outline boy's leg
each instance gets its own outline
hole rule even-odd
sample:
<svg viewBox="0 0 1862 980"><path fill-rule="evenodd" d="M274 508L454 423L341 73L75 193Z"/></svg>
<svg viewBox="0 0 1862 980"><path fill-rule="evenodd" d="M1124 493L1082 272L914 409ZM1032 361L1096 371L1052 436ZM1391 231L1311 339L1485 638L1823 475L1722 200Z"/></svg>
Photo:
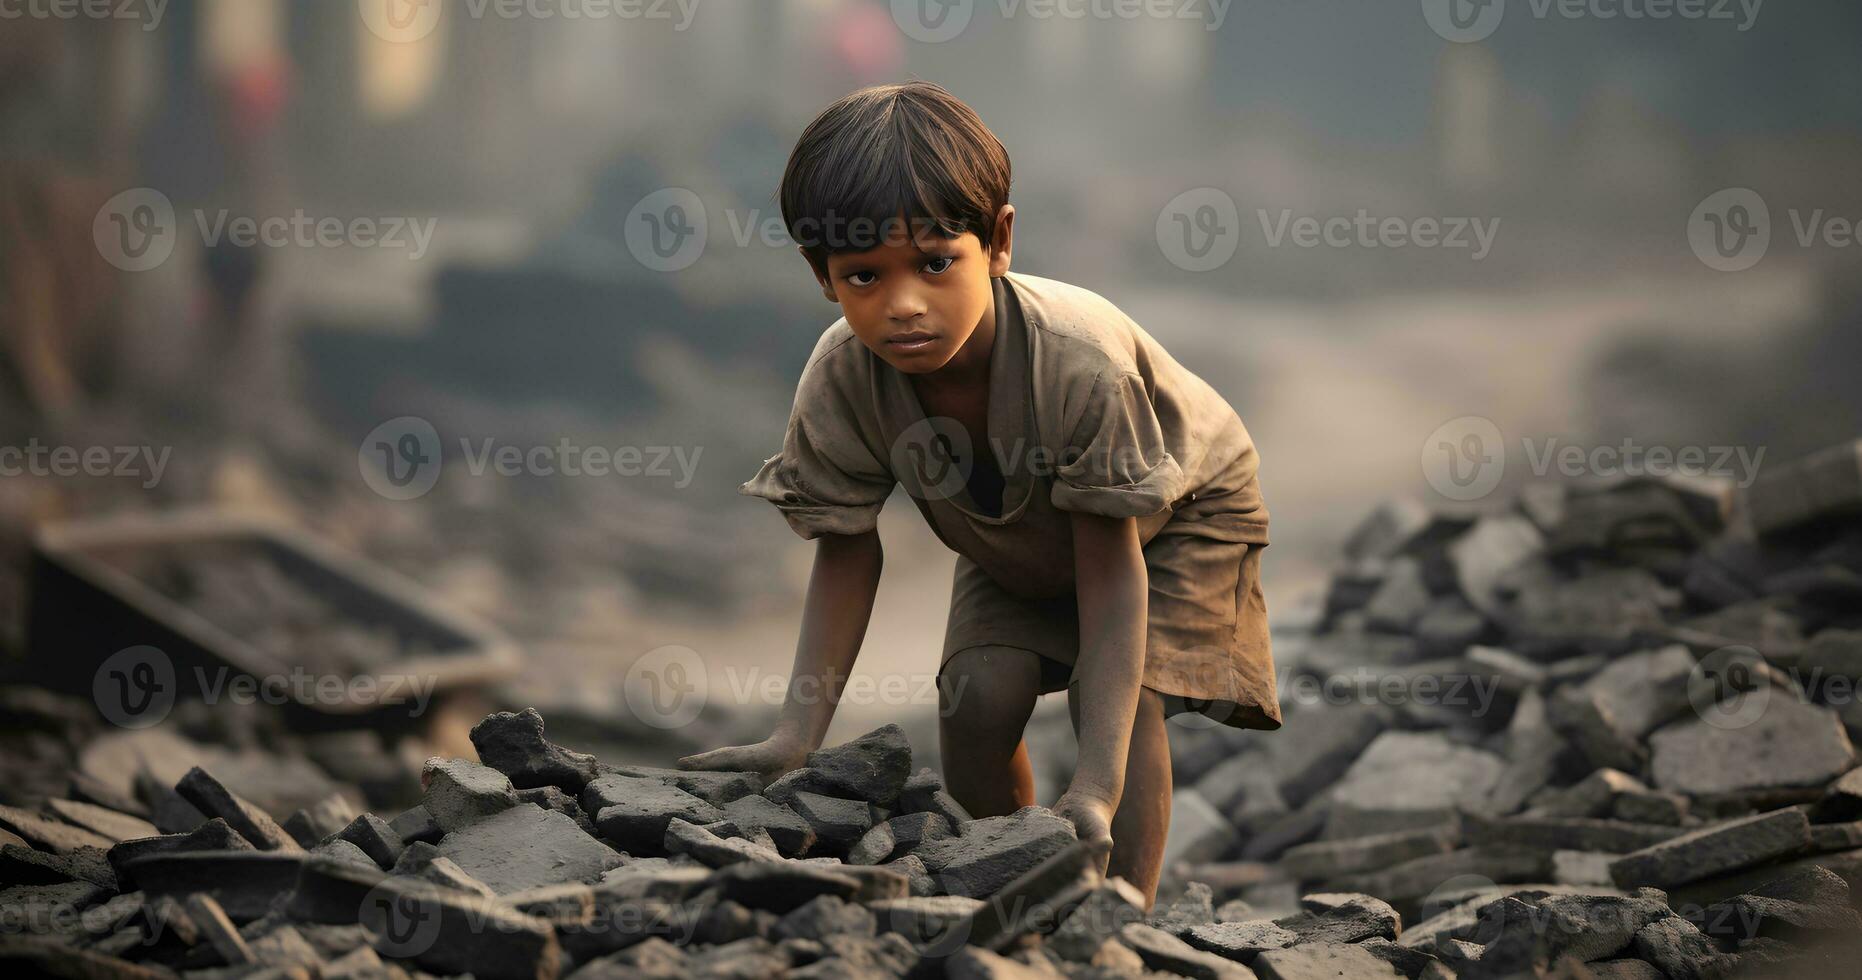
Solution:
<svg viewBox="0 0 1862 980"><path fill-rule="evenodd" d="M1124 786L1112 822L1113 849L1108 859L1107 876L1121 876L1145 895L1148 910L1155 900L1171 811L1173 781L1166 720L1162 695L1157 690L1141 686L1128 755ZM1080 726L1078 683L1068 687L1069 706L1076 737Z"/></svg>
<svg viewBox="0 0 1862 980"><path fill-rule="evenodd" d="M948 660L938 676L940 709L939 728L942 763L947 790L975 818L1004 815L1036 802L1032 770L1022 735L1041 691L1040 656L1030 651L1001 646L978 646L959 651Z"/></svg>

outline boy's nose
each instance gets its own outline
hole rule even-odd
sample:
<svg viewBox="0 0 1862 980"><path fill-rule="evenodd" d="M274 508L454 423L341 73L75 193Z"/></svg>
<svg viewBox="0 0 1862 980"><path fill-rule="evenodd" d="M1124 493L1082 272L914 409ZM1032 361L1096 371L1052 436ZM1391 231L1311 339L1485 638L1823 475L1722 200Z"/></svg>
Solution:
<svg viewBox="0 0 1862 980"><path fill-rule="evenodd" d="M928 308L924 299L913 290L898 290L889 297L887 308L889 317L894 320L903 322L919 318L926 314Z"/></svg>

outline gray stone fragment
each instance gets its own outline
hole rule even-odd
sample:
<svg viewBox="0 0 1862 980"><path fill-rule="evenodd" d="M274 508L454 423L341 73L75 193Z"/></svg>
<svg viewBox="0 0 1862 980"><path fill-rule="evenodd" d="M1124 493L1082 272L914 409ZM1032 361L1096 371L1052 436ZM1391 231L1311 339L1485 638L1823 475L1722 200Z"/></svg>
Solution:
<svg viewBox="0 0 1862 980"><path fill-rule="evenodd" d="M730 802L721 809L725 819L740 832L749 834L761 831L767 833L781 853L788 857L802 857L814 846L815 834L813 827L790 807L779 804L759 795L750 795Z"/></svg>
<svg viewBox="0 0 1862 980"><path fill-rule="evenodd" d="M158 835L158 829L146 819L88 802L58 798L46 799L44 806L47 811L71 824L97 833L116 843L125 840Z"/></svg>
<svg viewBox="0 0 1862 980"><path fill-rule="evenodd" d="M1291 847L1281 857L1280 866L1289 876L1304 880L1326 880L1345 875L1373 871L1423 856L1445 853L1454 847L1460 837L1458 821L1452 821L1440 827L1312 842Z"/></svg>
<svg viewBox="0 0 1862 980"><path fill-rule="evenodd" d="M585 810L595 814L595 823L603 835L631 854L662 854L667 825L675 817L697 824L709 824L724 817L716 807L672 785L651 779L603 775L584 789L582 804Z"/></svg>
<svg viewBox="0 0 1862 980"><path fill-rule="evenodd" d="M358 815L354 806L346 795L337 792L325 798L312 806L295 810L283 823L284 828L302 847L309 848L340 831Z"/></svg>
<svg viewBox="0 0 1862 980"><path fill-rule="evenodd" d="M210 945L225 964L236 966L257 963L258 958L218 903L208 894L194 893L187 896L184 903L185 910L202 939Z"/></svg>
<svg viewBox="0 0 1862 980"><path fill-rule="evenodd" d="M1380 734L1353 764L1332 792L1333 812L1348 811L1370 823L1389 821L1403 827L1438 825L1453 818L1458 810L1483 811L1489 806L1488 798L1504 771L1505 762L1493 753L1460 745L1439 734L1393 731Z"/></svg>
<svg viewBox="0 0 1862 980"><path fill-rule="evenodd" d="M670 853L690 855L709 867L719 867L744 861L781 861L784 857L773 848L766 848L741 838L721 838L706 828L675 817L669 823L663 848Z"/></svg>
<svg viewBox="0 0 1862 980"><path fill-rule="evenodd" d="M1225 922L1196 926L1182 933L1181 937L1193 947L1244 963L1252 963L1259 953L1269 950L1287 948L1300 942L1300 935L1267 919L1239 922Z"/></svg>
<svg viewBox="0 0 1862 980"><path fill-rule="evenodd" d="M850 864L882 864L911 851L925 841L942 839L954 836L954 829L943 815L932 812L919 812L896 816L871 828L849 851L845 860Z"/></svg>
<svg viewBox="0 0 1862 980"><path fill-rule="evenodd" d="M936 770L927 767L920 769L909 778L901 789L894 811L895 815L917 812L934 812L943 815L953 827L958 827L974 818L947 792L940 775Z"/></svg>
<svg viewBox="0 0 1862 980"><path fill-rule="evenodd" d="M309 850L309 854L315 857L352 864L375 870L381 870L376 862L354 843L340 838L333 838Z"/></svg>
<svg viewBox="0 0 1862 980"><path fill-rule="evenodd" d="M1304 943L1288 948L1263 952L1252 961L1255 975L1263 980L1336 980L1347 977L1353 980L1373 980L1377 978L1397 978L1402 977L1391 964L1359 946L1325 943Z"/></svg>
<svg viewBox="0 0 1862 980"><path fill-rule="evenodd" d="M983 904L982 900L959 896L911 896L873 902L867 906L875 918L878 931L898 933L916 944L938 944L951 934L952 929L969 922L970 918Z"/></svg>
<svg viewBox="0 0 1862 980"><path fill-rule="evenodd" d="M1623 856L1610 866L1611 875L1619 887L1652 886L1666 888L1743 868L1805 849L1810 844L1809 825L1802 809L1786 808L1706 826Z"/></svg>
<svg viewBox="0 0 1862 980"><path fill-rule="evenodd" d="M1374 937L1394 940L1401 928L1401 918L1391 905L1370 895L1357 893L1316 893L1301 897L1302 912L1275 920L1275 924L1297 935L1301 943L1353 943Z"/></svg>
<svg viewBox="0 0 1862 980"><path fill-rule="evenodd" d="M390 826L400 838L404 845L419 842L437 843L445 833L424 805L417 804L390 820Z"/></svg>
<svg viewBox="0 0 1862 980"><path fill-rule="evenodd" d="M1503 575L1520 564L1536 557L1544 550L1544 539L1528 518L1516 514L1482 517L1465 533L1448 546L1447 553L1455 568L1456 579L1463 594L1473 606L1490 616L1499 615L1504 609L1501 586Z"/></svg>
<svg viewBox="0 0 1862 980"><path fill-rule="evenodd" d="M867 802L798 791L789 798L787 805L809 824L816 837L815 850L826 855L843 855L872 828L872 807Z"/></svg>
<svg viewBox="0 0 1862 980"><path fill-rule="evenodd" d="M816 897L782 916L775 928L772 938L806 938L821 941L832 935L876 936L876 921L873 913L864 906L850 903L840 897L830 894Z"/></svg>
<svg viewBox="0 0 1862 980"><path fill-rule="evenodd" d="M190 769L175 786L176 792L207 817L223 819L259 850L289 852L302 851L301 846L268 814L256 805L236 796L205 770L197 766Z"/></svg>
<svg viewBox="0 0 1862 980"><path fill-rule="evenodd" d="M1137 953L1148 969L1206 980L1252 980L1257 975L1247 967L1218 955L1198 950L1176 937L1142 923L1130 923L1118 932L1119 941Z"/></svg>
<svg viewBox="0 0 1862 980"><path fill-rule="evenodd" d="M1011 814L975 820L961 826L957 837L927 842L914 851L947 893L981 898L990 895L1077 839L1071 824L1043 806L1027 806Z"/></svg>
<svg viewBox="0 0 1862 980"><path fill-rule="evenodd" d="M720 889L721 897L736 901L751 908L786 913L823 894L851 900L860 890L862 884L858 879L830 868L793 861L782 862L743 862L718 869L711 873L707 883Z"/></svg>
<svg viewBox="0 0 1862 980"><path fill-rule="evenodd" d="M357 817L338 833L339 838L356 845L383 870L393 867L405 846L398 833L385 821L371 813L366 813Z"/></svg>
<svg viewBox="0 0 1862 980"><path fill-rule="evenodd" d="M429 758L421 776L425 787L424 807L443 831L449 834L477 820L518 805L517 797L508 777L494 769L464 760Z"/></svg>
<svg viewBox="0 0 1862 980"><path fill-rule="evenodd" d="M593 756L561 747L549 741L544 734L544 720L535 708L526 708L521 712L494 712L481 721L470 731L470 738L483 763L505 774L516 788L557 786L571 793L578 792L597 775L597 762Z"/></svg>
<svg viewBox="0 0 1862 980"><path fill-rule="evenodd" d="M17 844L0 845L0 882L10 885L46 885L82 881L115 891L119 888L117 878L105 851L95 847L72 848L62 853L43 852Z"/></svg>
<svg viewBox="0 0 1862 980"><path fill-rule="evenodd" d="M1827 708L1773 693L1750 724L1729 728L1691 717L1660 728L1650 737L1652 774L1655 786L1695 796L1777 788L1822 786L1855 766L1855 752L1838 715Z"/></svg>
<svg viewBox="0 0 1862 980"><path fill-rule="evenodd" d="M500 894L566 882L589 882L598 880L603 873L624 863L619 853L588 835L567 816L524 803L480 819L447 835L438 846L439 855L451 859L469 874Z"/></svg>
<svg viewBox="0 0 1862 980"><path fill-rule="evenodd" d="M1721 952L1718 946L1687 920L1678 916L1671 916L1648 923L1635 933L1632 947L1636 957L1651 962L1670 980L1716 980L1730 975L1735 961Z"/></svg>
<svg viewBox="0 0 1862 980"><path fill-rule="evenodd" d="M628 777L657 779L677 787L722 809L732 802L759 793L763 788L763 780L758 774L750 772L684 770L632 765L604 768L604 772Z"/></svg>

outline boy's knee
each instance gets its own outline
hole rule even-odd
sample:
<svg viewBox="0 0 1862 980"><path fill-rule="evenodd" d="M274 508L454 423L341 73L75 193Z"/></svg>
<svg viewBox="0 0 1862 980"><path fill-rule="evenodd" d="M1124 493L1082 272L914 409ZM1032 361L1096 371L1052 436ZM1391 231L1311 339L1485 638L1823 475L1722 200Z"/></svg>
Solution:
<svg viewBox="0 0 1862 980"><path fill-rule="evenodd" d="M939 672L938 681L942 713L946 719L960 714L970 718L1011 716L1016 713L1031 713L1038 694L1038 675L1030 672L1038 669L1031 653L1004 647L973 647L955 653Z"/></svg>

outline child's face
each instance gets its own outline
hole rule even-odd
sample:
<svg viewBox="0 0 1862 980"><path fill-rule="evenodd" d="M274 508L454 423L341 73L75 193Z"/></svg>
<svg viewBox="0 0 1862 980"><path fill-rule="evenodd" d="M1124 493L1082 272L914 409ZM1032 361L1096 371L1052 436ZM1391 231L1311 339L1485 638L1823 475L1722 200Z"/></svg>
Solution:
<svg viewBox="0 0 1862 980"><path fill-rule="evenodd" d="M985 249L973 231L948 239L921 225L908 237L902 217L880 246L863 252L829 255L826 278L816 274L828 299L838 303L855 334L881 358L902 372L917 374L935 371L949 363L985 318L993 315L993 295L990 279L1008 272L1013 209L1005 205L998 214L991 248Z"/></svg>

